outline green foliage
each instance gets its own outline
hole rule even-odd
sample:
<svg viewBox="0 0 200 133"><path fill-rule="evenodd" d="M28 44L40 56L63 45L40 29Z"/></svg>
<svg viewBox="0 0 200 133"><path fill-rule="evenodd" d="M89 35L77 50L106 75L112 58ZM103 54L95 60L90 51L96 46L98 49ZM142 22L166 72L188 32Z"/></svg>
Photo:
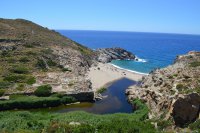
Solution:
<svg viewBox="0 0 200 133"><path fill-rule="evenodd" d="M18 82L25 82L26 80L26 75L20 74L10 74L6 76L5 75L4 81L15 82L15 83Z"/></svg>
<svg viewBox="0 0 200 133"><path fill-rule="evenodd" d="M51 95L52 87L49 85L41 85L43 86L39 86L34 92L35 95L41 97L46 97Z"/></svg>
<svg viewBox="0 0 200 133"><path fill-rule="evenodd" d="M27 79L26 83L30 85L31 85L35 83L36 83L36 78L32 76L31 76Z"/></svg>
<svg viewBox="0 0 200 133"><path fill-rule="evenodd" d="M28 57L21 57L19 60L20 62L25 63L29 62L30 60L29 61Z"/></svg>
<svg viewBox="0 0 200 133"><path fill-rule="evenodd" d="M5 81L1 81L0 84L0 89L4 89L9 88L12 84L9 82Z"/></svg>
<svg viewBox="0 0 200 133"><path fill-rule="evenodd" d="M56 66L58 64L50 59L48 59L47 62L48 65L51 66Z"/></svg>
<svg viewBox="0 0 200 133"><path fill-rule="evenodd" d="M184 89L184 85L182 84L178 84L177 83L176 88L178 91L182 91Z"/></svg>
<svg viewBox="0 0 200 133"><path fill-rule="evenodd" d="M61 103L65 104L77 102L77 101L74 97L68 96L64 96L60 99L61 101Z"/></svg>
<svg viewBox="0 0 200 133"><path fill-rule="evenodd" d="M159 120L157 123L158 128L161 130L162 130L172 125L173 124L171 120Z"/></svg>
<svg viewBox="0 0 200 133"><path fill-rule="evenodd" d="M36 67L38 67L40 69L47 69L46 66L45 62L41 59L38 59L37 64L36 62Z"/></svg>
<svg viewBox="0 0 200 133"><path fill-rule="evenodd" d="M43 97L27 96L21 96L15 99L12 98L11 100L1 101L0 102L0 110L8 110L17 108L18 109L26 109L37 108L48 107L52 107L60 105L60 99L55 97Z"/></svg>
<svg viewBox="0 0 200 133"><path fill-rule="evenodd" d="M190 63L190 67L196 67L200 66L200 62L195 61L195 62Z"/></svg>
<svg viewBox="0 0 200 133"><path fill-rule="evenodd" d="M192 122L189 126L189 128L198 132L200 132L200 119L199 119L193 123Z"/></svg>
<svg viewBox="0 0 200 133"><path fill-rule="evenodd" d="M43 54L48 54L46 55L51 54L53 53L53 50L49 48L45 49L42 49L41 52Z"/></svg>
<svg viewBox="0 0 200 133"><path fill-rule="evenodd" d="M97 93L102 93L106 91L108 89L104 87L103 87L99 89L98 88Z"/></svg>
<svg viewBox="0 0 200 133"><path fill-rule="evenodd" d="M25 86L25 84L22 83L18 84L19 85L15 88L20 91L24 90Z"/></svg>
<svg viewBox="0 0 200 133"><path fill-rule="evenodd" d="M17 66L13 67L11 71L14 73L21 74L25 74L29 73L28 69L26 67L20 66Z"/></svg>
<svg viewBox="0 0 200 133"><path fill-rule="evenodd" d="M148 114L147 107L141 101L137 100L133 102L138 106L138 110L131 114L121 113L102 115L91 114L89 113L77 111L73 112L65 113L61 114L57 113L44 113L36 112L32 113L23 111L11 112L0 112L0 117L1 119L0 124L0 128L10 132L14 131L25 130L29 130L37 132L59 133L62 132L85 133L83 132L92 133L96 132L103 133L116 133L114 132L123 133L140 133L138 132L145 133L152 133L156 132L153 126L149 121L145 119L144 114L145 116ZM81 125L70 125L69 122L77 122Z"/></svg>
<svg viewBox="0 0 200 133"><path fill-rule="evenodd" d="M4 95L5 91L4 89L0 89L0 97Z"/></svg>

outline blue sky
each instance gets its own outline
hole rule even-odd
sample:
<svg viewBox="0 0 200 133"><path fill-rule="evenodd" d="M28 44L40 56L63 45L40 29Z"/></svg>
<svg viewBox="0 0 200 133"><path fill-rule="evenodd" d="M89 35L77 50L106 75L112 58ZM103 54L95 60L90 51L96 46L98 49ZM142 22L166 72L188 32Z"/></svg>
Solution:
<svg viewBox="0 0 200 133"><path fill-rule="evenodd" d="M64 29L87 30L100 30L123 31L129 31L152 32L175 33L200 34L200 0L1 0L0 17L3 18L22 18L30 20L39 24L46 27L53 29Z"/></svg>

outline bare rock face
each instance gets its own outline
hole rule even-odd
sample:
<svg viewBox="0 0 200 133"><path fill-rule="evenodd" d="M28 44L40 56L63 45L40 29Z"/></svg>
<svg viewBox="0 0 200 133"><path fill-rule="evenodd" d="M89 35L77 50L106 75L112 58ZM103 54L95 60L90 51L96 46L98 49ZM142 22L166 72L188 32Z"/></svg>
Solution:
<svg viewBox="0 0 200 133"><path fill-rule="evenodd" d="M181 111L177 109L178 105L184 105L184 104L189 107L190 106L194 105L198 108L199 107L195 104L191 103L187 100L180 100L180 96L190 95L192 93L199 92L200 90L200 81L199 83L200 75L200 52L189 52L188 54L184 55L178 56L174 64L162 69L157 69L153 71L147 76L143 77L141 84L138 86L132 86L127 93L130 101L132 99L138 98L142 100L147 103L148 106L151 111L149 115L151 119L153 117L159 118L161 116L165 116L166 119L170 117L171 112L173 107L176 107L175 112L176 116L180 116L180 117L183 121L183 123L190 122L196 118L198 112L192 111L187 116L187 110L183 116L177 112ZM174 117L175 122L176 121L180 121L176 119L178 117ZM191 95L190 98L195 95ZM181 107L185 109L185 106ZM175 106L174 103L176 103L177 104ZM188 117L189 118L184 118L184 117ZM178 102L176 102L177 100L178 98ZM132 92L129 91L131 90Z"/></svg>
<svg viewBox="0 0 200 133"><path fill-rule="evenodd" d="M181 126L183 126L185 124L190 123L194 121L199 117L200 107L200 97L197 93L194 93L187 95L183 98L182 97L178 98L174 104L173 105L173 110L172 115L175 121L175 124Z"/></svg>
<svg viewBox="0 0 200 133"><path fill-rule="evenodd" d="M135 60L136 57L132 53L121 48L103 48L101 49L97 49L96 51L97 55L97 59L99 62L106 63L111 62L113 60Z"/></svg>

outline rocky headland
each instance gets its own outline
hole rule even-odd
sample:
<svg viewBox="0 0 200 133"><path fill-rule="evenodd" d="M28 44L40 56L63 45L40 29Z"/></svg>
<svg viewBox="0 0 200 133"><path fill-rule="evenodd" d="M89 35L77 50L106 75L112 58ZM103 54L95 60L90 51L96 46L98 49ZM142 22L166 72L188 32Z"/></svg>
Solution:
<svg viewBox="0 0 200 133"><path fill-rule="evenodd" d="M141 84L138 86L132 86L127 89L126 93L128 96L129 100L134 99L140 99L144 101L148 106L150 110L149 118L161 118L166 120L172 118L177 126L183 126L190 123L195 121L199 117L200 107L200 94L199 96L200 88L200 52L192 51L185 55L178 56L173 64L165 68L159 69L153 71L147 76L143 77Z"/></svg>
<svg viewBox="0 0 200 133"><path fill-rule="evenodd" d="M134 60L136 59L135 55L128 51L122 48L117 47L115 48L105 48L97 49L95 52L97 56L97 60L98 62L107 63L112 61L113 60Z"/></svg>

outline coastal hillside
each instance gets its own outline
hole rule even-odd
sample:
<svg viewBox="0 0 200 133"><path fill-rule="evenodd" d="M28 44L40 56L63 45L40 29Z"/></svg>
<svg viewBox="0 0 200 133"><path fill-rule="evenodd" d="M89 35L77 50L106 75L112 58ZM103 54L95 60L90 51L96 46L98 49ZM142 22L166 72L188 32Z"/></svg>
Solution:
<svg viewBox="0 0 200 133"><path fill-rule="evenodd" d="M89 81L84 78L85 74L92 63L92 59L94 54L91 50L69 39L52 30L47 29L29 21L21 19L12 20L10 19L0 19L0 87L1 91L4 95L16 93L32 93L37 87L41 85L48 84L52 86L53 92L75 93L82 92L86 92L91 91L91 86Z"/></svg>
<svg viewBox="0 0 200 133"><path fill-rule="evenodd" d="M147 76L143 78L140 86L133 86L127 90L127 94L129 95L129 99L133 99L138 98L146 102L151 111L150 110L149 118L160 118L166 120L173 118L174 123L179 126L183 127L195 121L199 117L200 105L200 94L199 96L200 90L200 52L194 52L192 51L185 55L181 55L176 58L174 64L162 69L158 69L152 72Z"/></svg>

